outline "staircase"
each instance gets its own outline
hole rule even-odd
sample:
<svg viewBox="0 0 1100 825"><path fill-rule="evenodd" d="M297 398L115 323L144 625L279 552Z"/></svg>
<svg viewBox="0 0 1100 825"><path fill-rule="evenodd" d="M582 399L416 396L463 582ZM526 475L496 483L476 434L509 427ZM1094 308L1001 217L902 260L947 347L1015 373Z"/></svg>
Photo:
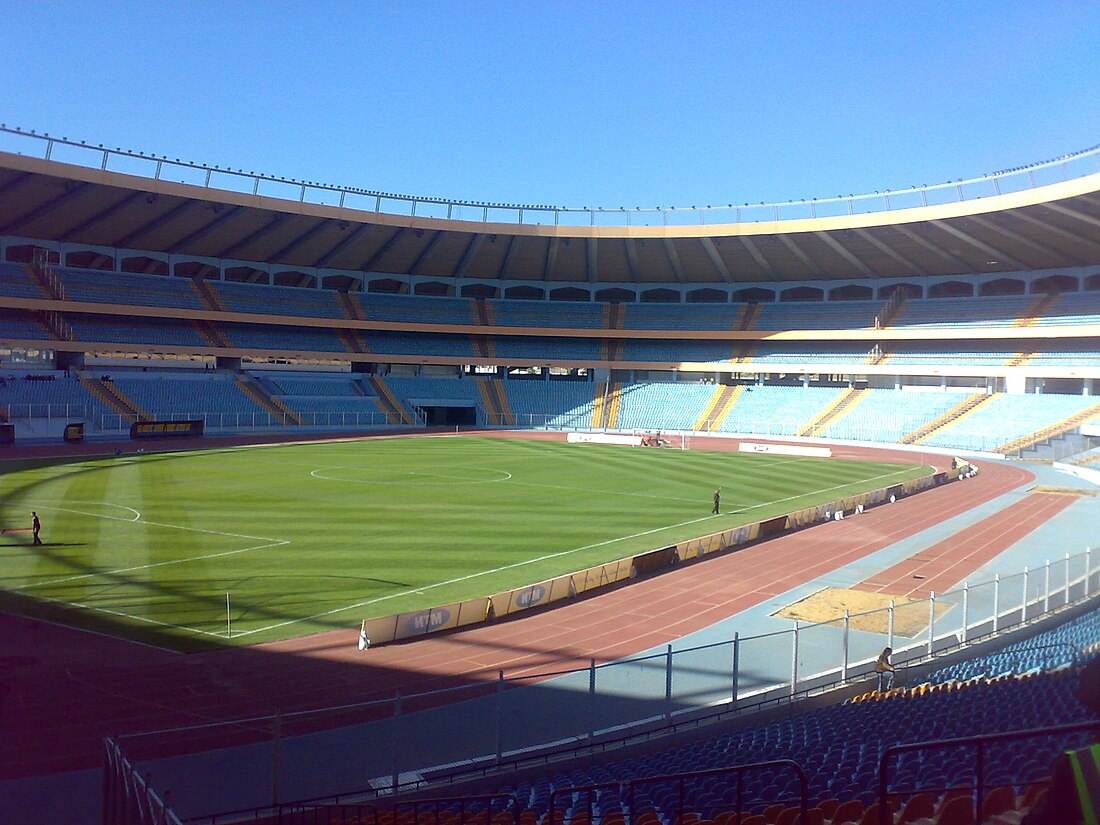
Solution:
<svg viewBox="0 0 1100 825"><path fill-rule="evenodd" d="M80 384L95 397L130 424L140 420L152 420L152 416L144 410L118 388L114 383L82 374L79 378Z"/></svg>
<svg viewBox="0 0 1100 825"><path fill-rule="evenodd" d="M222 312L228 312L227 307L207 280L199 277L191 277L191 284L194 291L207 308L213 311Z"/></svg>
<svg viewBox="0 0 1100 825"><path fill-rule="evenodd" d="M964 417L969 415L991 400L995 396L984 393L977 393L970 396L937 418L901 438L898 443L907 444L918 444Z"/></svg>
<svg viewBox="0 0 1100 825"><path fill-rule="evenodd" d="M886 352L879 344L875 344L875 346L870 350L864 364L871 365L878 365L886 362L890 356L890 353Z"/></svg>
<svg viewBox="0 0 1100 825"><path fill-rule="evenodd" d="M281 423L302 426L304 422L299 415L291 410L279 399L269 394L256 379L246 373L240 373L237 377L237 386L252 400L265 411L272 415Z"/></svg>
<svg viewBox="0 0 1100 825"><path fill-rule="evenodd" d="M734 325L734 330L741 331L747 331L751 330L759 314L759 304L751 303L742 305ZM751 363L756 347L756 342L748 340L738 340L730 357L733 364Z"/></svg>
<svg viewBox="0 0 1100 825"><path fill-rule="evenodd" d="M843 392L829 405L810 422L799 431L798 436L818 436L833 423L839 420L852 411L857 404L864 399L870 390L850 388Z"/></svg>
<svg viewBox="0 0 1100 825"><path fill-rule="evenodd" d="M592 429L602 429L606 426L605 422L606 418L605 408L607 394L609 390L609 382L601 382L596 383L594 399L593 400L593 409L591 425Z"/></svg>
<svg viewBox="0 0 1100 825"><path fill-rule="evenodd" d="M483 405L491 418L490 424L506 426L515 426L515 419L505 392L502 380L488 378L479 380L477 382Z"/></svg>
<svg viewBox="0 0 1100 825"><path fill-rule="evenodd" d="M356 329L336 329L335 332L342 345L349 353L369 353L369 348L360 330ZM365 320L365 317L358 303L353 296L346 292L335 292L337 302L345 319L350 320Z"/></svg>
<svg viewBox="0 0 1100 825"><path fill-rule="evenodd" d="M491 306L483 299L471 299L471 313L473 322L476 326L485 327L494 326ZM495 349L492 337L484 334L471 334L470 338L475 356L488 359L495 358Z"/></svg>
<svg viewBox="0 0 1100 825"><path fill-rule="evenodd" d="M1025 449L1048 441L1076 429L1083 424L1100 417L1100 404L1096 404L1068 418L1030 434L1006 443L996 448L994 452L1008 455L1020 452Z"/></svg>
<svg viewBox="0 0 1100 825"><path fill-rule="evenodd" d="M611 382L609 386L608 396L605 402L604 407L606 422L605 427L613 429L618 427L618 421L621 405L623 384L620 382Z"/></svg>
<svg viewBox="0 0 1100 825"><path fill-rule="evenodd" d="M622 329L625 316L625 306L617 303L608 303L603 306L603 329ZM603 360L609 362L617 362L622 360L625 344L625 340L621 338L604 338L601 342Z"/></svg>
<svg viewBox="0 0 1100 825"><path fill-rule="evenodd" d="M75 335L70 326L61 313L54 311L40 311L33 313L36 321L46 332L51 339L62 341L70 341L75 340Z"/></svg>
<svg viewBox="0 0 1100 825"><path fill-rule="evenodd" d="M209 346L221 348L228 348L232 346L226 334L214 322L198 319L191 319L190 321L193 327Z"/></svg>
<svg viewBox="0 0 1100 825"><path fill-rule="evenodd" d="M32 263L28 263L24 266L28 274L35 283L45 298L62 301L66 299L63 285L45 259L38 260L36 255L36 260Z"/></svg>
<svg viewBox="0 0 1100 825"><path fill-rule="evenodd" d="M379 375L369 375L369 381L377 397L376 402L381 410L386 414L388 423L396 425L413 425L418 423L414 417L406 410L404 406L396 397L391 389Z"/></svg>
<svg viewBox="0 0 1100 825"><path fill-rule="evenodd" d="M1050 293L1033 299L1023 315L1013 321L1013 327L1020 328L1032 327L1056 304L1061 297L1059 293ZM1004 363L1004 366L1012 367L1025 365L1035 354L1034 350L1020 351Z"/></svg>
<svg viewBox="0 0 1100 825"><path fill-rule="evenodd" d="M899 288L894 291L881 308L876 318L877 323L875 329L886 329L893 325L893 324L901 313L908 296L904 289Z"/></svg>
<svg viewBox="0 0 1100 825"><path fill-rule="evenodd" d="M725 385L719 385L704 409L700 414L693 426L694 431L715 432L719 430L738 399L744 391L744 385L731 386Z"/></svg>

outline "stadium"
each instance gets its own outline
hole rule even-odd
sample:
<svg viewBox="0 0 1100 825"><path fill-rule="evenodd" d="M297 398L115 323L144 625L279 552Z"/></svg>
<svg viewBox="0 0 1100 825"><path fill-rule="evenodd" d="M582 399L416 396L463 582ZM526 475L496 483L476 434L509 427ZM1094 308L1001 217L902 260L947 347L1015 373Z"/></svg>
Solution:
<svg viewBox="0 0 1100 825"><path fill-rule="evenodd" d="M596 208L422 197L262 174L0 125L0 804L13 823L369 823L373 825L720 825L1012 823L1056 799L1058 755L1096 741L1097 718L1081 679L1100 645L1100 560L1093 558L1100 454L1100 147L946 183L828 198L672 208Z"/></svg>

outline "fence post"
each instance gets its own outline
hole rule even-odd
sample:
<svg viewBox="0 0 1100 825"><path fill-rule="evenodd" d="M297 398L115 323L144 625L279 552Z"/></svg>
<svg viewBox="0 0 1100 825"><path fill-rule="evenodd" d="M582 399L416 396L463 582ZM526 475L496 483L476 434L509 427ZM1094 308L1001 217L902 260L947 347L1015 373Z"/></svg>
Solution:
<svg viewBox="0 0 1100 825"><path fill-rule="evenodd" d="M894 645L894 635L895 603L893 599L891 599L888 608L888 641L887 646L892 649Z"/></svg>
<svg viewBox="0 0 1100 825"><path fill-rule="evenodd" d="M498 765L502 758L503 717L504 672L501 669L498 673L497 696L496 745L496 759Z"/></svg>
<svg viewBox="0 0 1100 825"><path fill-rule="evenodd" d="M1085 568L1084 591L1083 596L1086 597L1089 595L1091 575L1092 574L1091 555L1091 546L1087 547L1085 552L1086 560Z"/></svg>
<svg viewBox="0 0 1100 825"><path fill-rule="evenodd" d="M393 792L396 793L399 779L399 755L400 729L400 718L402 711L402 699L400 689L396 689L395 694L392 733L392 755L393 759L392 772L392 784Z"/></svg>
<svg viewBox="0 0 1100 825"><path fill-rule="evenodd" d="M791 690L790 694L792 697L796 695L797 674L798 638L799 623L795 620L792 639L792 658L791 681Z"/></svg>
<svg viewBox="0 0 1100 825"><path fill-rule="evenodd" d="M666 668L665 691L665 719L671 718L672 700L672 687L673 651L672 644L666 645Z"/></svg>
<svg viewBox="0 0 1100 825"><path fill-rule="evenodd" d="M961 641L965 644L967 642L969 621L969 588L968 581L964 581L963 586L962 617Z"/></svg>
<svg viewBox="0 0 1100 825"><path fill-rule="evenodd" d="M934 632L935 612L936 596L935 591L931 591L929 603L929 619L928 642L928 654L931 659L933 654Z"/></svg>
<svg viewBox="0 0 1100 825"><path fill-rule="evenodd" d="M1043 609L1043 613L1045 614L1049 612L1050 580L1050 573L1051 563L1048 558L1045 565Z"/></svg>
<svg viewBox="0 0 1100 825"><path fill-rule="evenodd" d="M1027 619L1027 607L1028 601L1027 597L1028 593L1029 573L1029 569L1026 565L1023 570L1023 587L1021 623L1026 623Z"/></svg>
<svg viewBox="0 0 1100 825"><path fill-rule="evenodd" d="M732 693L731 697L733 706L736 706L738 695L739 667L739 633L735 631L733 640L732 659Z"/></svg>
<svg viewBox="0 0 1100 825"><path fill-rule="evenodd" d="M273 720L272 787L272 807L278 806L280 802L280 768L281 754L280 750L281 728L281 713L277 708Z"/></svg>
<svg viewBox="0 0 1100 825"><path fill-rule="evenodd" d="M1000 579L999 573L996 573L994 581L994 594L993 605L992 628L993 632L998 631L999 613Z"/></svg>
<svg viewBox="0 0 1100 825"><path fill-rule="evenodd" d="M844 614L843 637L843 654L841 679L842 683L846 684L848 677L849 658L850 618L850 610L845 609Z"/></svg>
<svg viewBox="0 0 1100 825"><path fill-rule="evenodd" d="M588 714L588 735L589 739L594 739L595 717L596 673L596 659L591 657L589 671L589 691Z"/></svg>

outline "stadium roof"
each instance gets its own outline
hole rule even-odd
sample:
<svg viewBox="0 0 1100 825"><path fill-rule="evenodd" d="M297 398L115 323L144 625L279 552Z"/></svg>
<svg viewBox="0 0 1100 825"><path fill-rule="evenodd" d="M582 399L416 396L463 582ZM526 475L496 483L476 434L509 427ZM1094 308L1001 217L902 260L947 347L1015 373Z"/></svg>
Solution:
<svg viewBox="0 0 1100 825"><path fill-rule="evenodd" d="M573 210L535 205L497 205L413 198L276 178L118 151L87 148L103 161L92 165L51 159L52 148L76 145L50 138L43 158L0 152L0 234L72 244L251 262L301 269L325 269L466 280L609 284L734 284L891 278L1044 270L1100 265L1100 173L1096 172L1100 149L984 178L898 192L786 203L665 210ZM146 166L117 170L108 167L141 158ZM408 209L408 214L380 211L383 203ZM607 225L652 221L657 225Z"/></svg>

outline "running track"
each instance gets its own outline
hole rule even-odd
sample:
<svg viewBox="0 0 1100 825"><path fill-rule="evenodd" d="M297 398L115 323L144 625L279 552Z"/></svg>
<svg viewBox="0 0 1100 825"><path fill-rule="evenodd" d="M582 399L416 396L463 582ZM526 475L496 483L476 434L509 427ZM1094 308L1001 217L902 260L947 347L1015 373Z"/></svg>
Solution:
<svg viewBox="0 0 1100 825"><path fill-rule="evenodd" d="M501 669L509 676L586 666L591 658L605 662L671 642L766 601L1025 484L1035 477L1020 467L990 462L976 478L928 491L841 522L830 522L733 553L703 561L605 594L514 620L359 653L356 628L289 641L186 656L14 616L0 616L0 675L12 685L0 719L0 780L97 766L101 760L102 736L327 706L457 685L491 681ZM967 531L936 550L937 575L957 575L1006 549L1018 538L1013 531ZM948 459L916 452L836 448L837 456L945 466ZM1029 508L1018 513L1021 530L1030 531L1053 513ZM884 586L894 586L906 576L902 568L880 577ZM736 441L705 440L710 449L737 450ZM522 434L553 438L558 434Z"/></svg>

